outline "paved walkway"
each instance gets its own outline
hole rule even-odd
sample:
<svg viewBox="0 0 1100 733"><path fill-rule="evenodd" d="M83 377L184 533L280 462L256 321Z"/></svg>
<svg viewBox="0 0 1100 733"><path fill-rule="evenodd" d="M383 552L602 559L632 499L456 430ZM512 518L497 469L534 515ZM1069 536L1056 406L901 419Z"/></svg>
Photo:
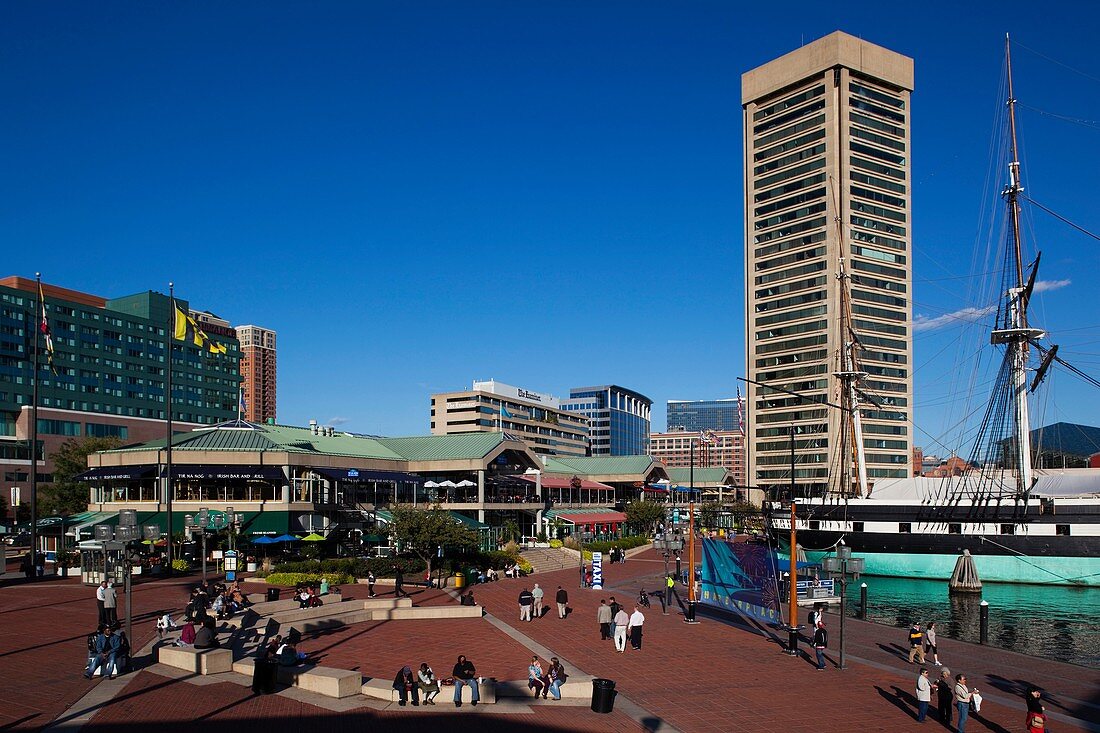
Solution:
<svg viewBox="0 0 1100 733"><path fill-rule="evenodd" d="M5 683L0 689L0 730L39 730L57 717L89 718L83 733L193 732L197 723L205 732L264 733L290 725L296 733L331 733L334 725L379 729L400 722L402 730L435 732L461 715L473 715L484 730L595 731L681 730L827 731L832 730L899 731L915 724L912 688L916 672L902 657L905 630L846 620L847 670L815 671L807 659L792 659L781 653L772 631L702 616L700 625L686 625L677 608L664 617L656 596L646 616L643 651L616 654L610 642L600 642L595 610L603 596L631 604L642 586L658 592L663 564L652 551L606 569L604 591L578 589L575 569L474 587L475 596L493 618L369 623L308 635L301 647L320 656L322 665L361 670L364 675L390 679L400 666L428 661L440 676L447 676L458 653L468 654L482 675L521 680L531 653L559 655L569 670L616 680L621 696L612 715L593 714L586 706L543 702L455 709L442 694L437 707L400 708L358 699L336 706L292 689L277 695L255 696L248 687L215 678L188 680L144 670L112 681L86 682L80 675L84 657L84 638L96 619L94 591L68 579L0 587L0 653ZM987 703L968 731L1019 731L1024 711L1020 691L1032 681L1047 689L1054 730L1100 732L1100 672L940 638L941 659L983 691ZM191 578L136 585L134 647L139 648L154 636L152 622L159 610L182 607ZM531 623L518 622L518 591L538 580L550 605L559 583L568 590L573 613L563 621L553 611ZM454 602L441 590L421 590L413 596L418 606ZM92 689L100 699L88 701L61 716ZM838 645L838 618L830 618L831 642ZM348 587L348 597L365 597L365 588Z"/></svg>

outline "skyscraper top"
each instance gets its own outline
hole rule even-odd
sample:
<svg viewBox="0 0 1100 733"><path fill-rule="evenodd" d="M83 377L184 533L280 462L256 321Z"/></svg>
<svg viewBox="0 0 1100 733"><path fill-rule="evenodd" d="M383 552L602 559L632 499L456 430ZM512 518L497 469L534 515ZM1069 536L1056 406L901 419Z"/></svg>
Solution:
<svg viewBox="0 0 1100 733"><path fill-rule="evenodd" d="M914 64L913 59L840 31L835 32L742 74L742 105L764 97L796 81L834 67L845 67L893 84L908 91L914 89Z"/></svg>

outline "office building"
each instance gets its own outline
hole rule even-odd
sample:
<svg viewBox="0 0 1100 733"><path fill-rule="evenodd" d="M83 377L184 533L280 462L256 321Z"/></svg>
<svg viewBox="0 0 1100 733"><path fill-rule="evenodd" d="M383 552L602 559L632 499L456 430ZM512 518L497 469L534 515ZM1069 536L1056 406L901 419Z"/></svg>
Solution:
<svg viewBox="0 0 1100 733"><path fill-rule="evenodd" d="M605 455L622 456L647 454L652 400L638 392L615 385L597 386L570 389L570 398L562 402L562 409L588 417L591 456Z"/></svg>
<svg viewBox="0 0 1100 733"><path fill-rule="evenodd" d="M245 401L244 418L251 422L274 422L276 418L277 369L276 360L276 331L252 325L243 325L235 328L241 350L241 361L240 368Z"/></svg>
<svg viewBox="0 0 1100 733"><path fill-rule="evenodd" d="M712 400L668 400L667 405L667 425L670 432L680 430L695 432L707 430L720 431L735 431L741 429L743 422L744 397Z"/></svg>
<svg viewBox="0 0 1100 733"><path fill-rule="evenodd" d="M704 432L673 431L661 433L650 433L650 455L670 469L689 468L693 465L697 468L724 468L730 470L735 486L745 487L746 483L745 441L743 435L738 430L726 431L709 430Z"/></svg>
<svg viewBox="0 0 1100 733"><path fill-rule="evenodd" d="M825 491L830 468L849 457L837 455L842 414L822 404L837 395L841 328L840 265L850 275L851 325L861 344L859 369L869 374L861 386L881 407L865 404L861 411L869 479L904 477L910 473L912 368L911 314L910 93L913 88L913 59L838 31L742 75L744 142L747 373L751 379L796 391L808 401L751 384L748 405L750 483L765 488L790 481L789 434L794 426L796 457L795 479L803 491Z"/></svg>
<svg viewBox="0 0 1100 733"><path fill-rule="evenodd" d="M126 443L165 437L166 333L170 326L170 301L167 296L150 291L113 300L43 283L46 312L53 339L55 374L48 369L44 343L40 341L38 440L39 482L49 484L53 467L48 458L65 440L89 436L116 437ZM33 341L37 295L35 281L17 276L0 279L0 472L7 487L19 487L25 502L29 493ZM182 431L236 417L240 354L232 330L212 324L203 327L211 339L226 346L226 354L212 354L182 340L174 342L173 418ZM180 309L189 310L187 301L176 299Z"/></svg>
<svg viewBox="0 0 1100 733"><path fill-rule="evenodd" d="M562 409L560 399L552 395L532 391L492 380L474 382L470 390L431 395L431 428L432 435L457 434L475 432L503 432L526 444L535 454L581 456L587 455L589 434L587 417Z"/></svg>

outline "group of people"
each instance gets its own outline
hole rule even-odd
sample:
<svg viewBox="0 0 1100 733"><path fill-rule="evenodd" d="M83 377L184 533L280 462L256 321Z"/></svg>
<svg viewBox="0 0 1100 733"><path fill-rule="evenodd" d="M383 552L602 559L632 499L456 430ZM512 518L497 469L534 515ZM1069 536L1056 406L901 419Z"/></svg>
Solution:
<svg viewBox="0 0 1100 733"><path fill-rule="evenodd" d="M962 674L955 675L953 680L950 669L941 665L940 678L934 681L930 680L930 670L923 666L918 673L916 684L916 696L918 708L917 722L924 723L935 692L939 719L944 725L950 728L954 716L957 733L964 733L967 720L971 712L979 712L982 700L978 688L969 688L966 676Z"/></svg>
<svg viewBox="0 0 1100 733"><path fill-rule="evenodd" d="M116 621L110 624L100 624L95 632L89 635L87 641L88 659L84 675L85 679L91 679L98 670L102 669L102 674L109 679L114 679L116 675L127 671L131 652L129 640L117 621Z"/></svg>
<svg viewBox="0 0 1100 733"><path fill-rule="evenodd" d="M185 609L185 619L201 623L203 618L211 611L217 619L229 618L250 605L238 582L234 582L228 587L221 583L210 584L205 579L192 588L191 594Z"/></svg>
<svg viewBox="0 0 1100 733"><path fill-rule="evenodd" d="M923 665L926 661L926 654L931 654L935 666L942 666L938 658L938 652L936 632L936 622L929 622L923 630L921 621L915 621L908 631L909 648L908 663L913 664L915 659Z"/></svg>
<svg viewBox="0 0 1100 733"><path fill-rule="evenodd" d="M308 659L308 654L298 650L296 644L300 640L300 636L294 628L290 633L285 637L277 634L268 640L261 653L261 658L277 661L280 666L290 667L297 666Z"/></svg>
<svg viewBox="0 0 1100 733"><path fill-rule="evenodd" d="M399 705L403 707L411 700L413 706L419 706L422 696L425 705L435 705L435 699L441 691L444 681L438 678L427 662L422 662L416 674L408 664L401 668L395 676L392 686L398 696ZM445 682L454 684L454 702L456 707L461 707L462 703L461 695L463 686L469 686L471 690L471 702L475 707L480 700L476 668L464 655L460 655L452 670L452 677Z"/></svg>
<svg viewBox="0 0 1100 733"><path fill-rule="evenodd" d="M534 655L528 669L528 688L533 690L535 699L540 696L544 699L548 699L548 695L552 695L554 700L561 700L561 686L566 680L568 676L557 657L551 657L548 667L544 670L538 656Z"/></svg>
<svg viewBox="0 0 1100 733"><path fill-rule="evenodd" d="M530 622L534 618L542 618L547 607L544 604L545 592L536 582L532 589L524 588L519 595L518 602L520 609L520 621ZM569 611L568 605L569 601L568 592L559 584L555 594L555 601L559 618L563 619L567 618Z"/></svg>
<svg viewBox="0 0 1100 733"><path fill-rule="evenodd" d="M624 654L628 637L633 650L640 651L642 647L643 629L645 618L636 604L633 608L633 613L628 614L625 607L617 602L616 597L610 596L610 603L605 599L601 599L597 612L597 620L602 640L613 640L617 652Z"/></svg>

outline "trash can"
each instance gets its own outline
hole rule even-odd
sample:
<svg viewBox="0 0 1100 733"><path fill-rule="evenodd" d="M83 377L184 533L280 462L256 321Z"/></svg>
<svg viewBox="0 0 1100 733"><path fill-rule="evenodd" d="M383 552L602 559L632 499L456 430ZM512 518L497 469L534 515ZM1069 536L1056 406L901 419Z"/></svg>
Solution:
<svg viewBox="0 0 1100 733"><path fill-rule="evenodd" d="M273 587L269 587L266 592L266 601L278 601L280 596L280 589Z"/></svg>
<svg viewBox="0 0 1100 733"><path fill-rule="evenodd" d="M253 692L257 694L270 694L274 693L277 680L278 661L274 659L257 659L254 666L254 672L252 686Z"/></svg>
<svg viewBox="0 0 1100 733"><path fill-rule="evenodd" d="M480 573L478 569L472 567L467 569L466 574L466 585L468 586L477 585Z"/></svg>
<svg viewBox="0 0 1100 733"><path fill-rule="evenodd" d="M461 573L457 573L454 577L454 587L457 589L461 589L465 587L466 581L465 575Z"/></svg>
<svg viewBox="0 0 1100 733"><path fill-rule="evenodd" d="M591 706L591 710L598 713L610 713L613 711L614 701L616 693L615 688L616 683L612 680L600 678L596 678L592 680L593 688Z"/></svg>

